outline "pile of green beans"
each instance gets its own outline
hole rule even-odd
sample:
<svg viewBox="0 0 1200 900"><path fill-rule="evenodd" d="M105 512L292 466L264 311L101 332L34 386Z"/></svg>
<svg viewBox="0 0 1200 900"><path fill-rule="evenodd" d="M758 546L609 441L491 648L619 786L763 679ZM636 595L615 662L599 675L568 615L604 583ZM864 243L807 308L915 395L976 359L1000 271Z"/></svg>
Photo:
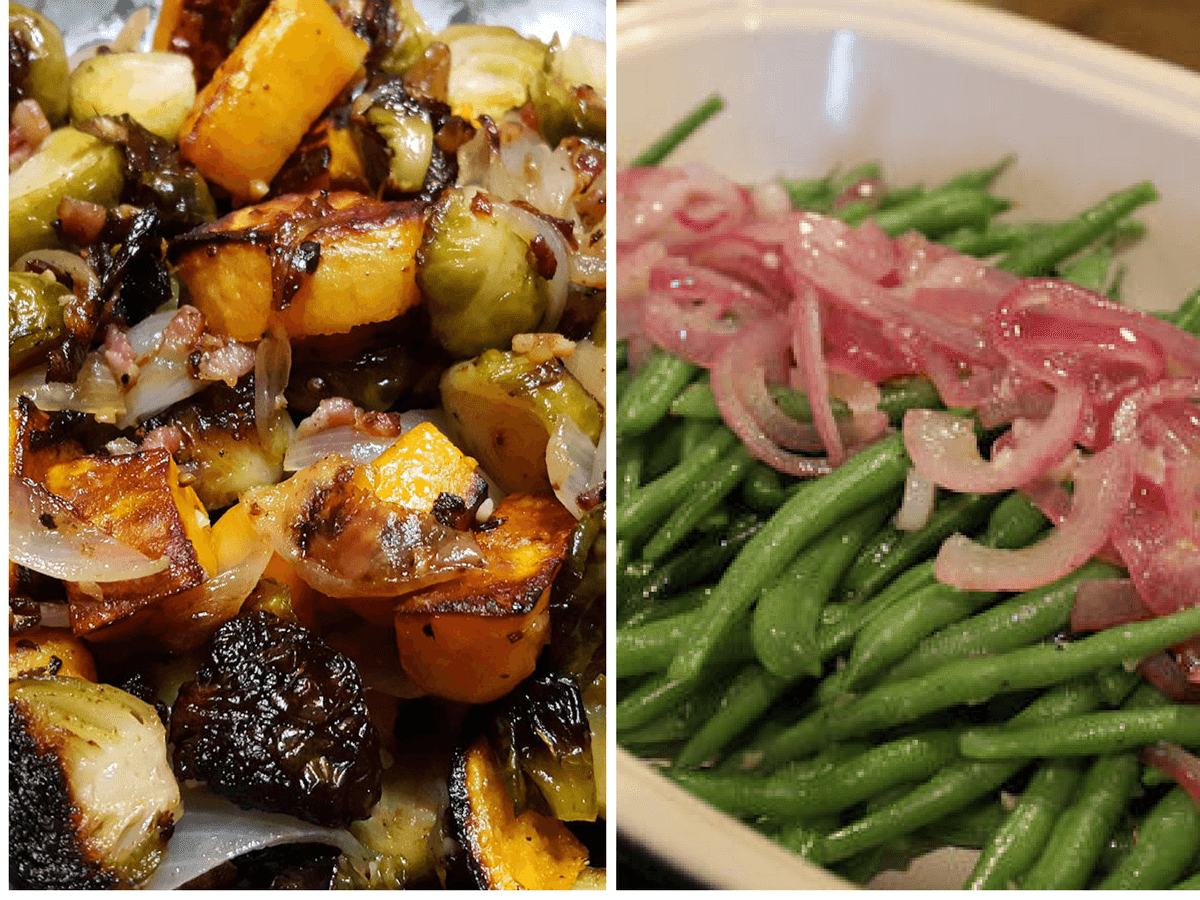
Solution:
<svg viewBox="0 0 1200 900"><path fill-rule="evenodd" d="M1161 741L1200 749L1200 708L1170 702L1133 672L1133 662L1200 633L1200 607L1087 636L1069 632L1070 610L1080 583L1124 574L1111 564L1094 559L1053 584L1021 593L961 591L936 582L931 561L945 536L962 532L992 546L1017 548L1040 540L1051 524L1021 493L982 497L940 493L932 516L920 530L900 533L892 523L909 463L898 434L887 435L823 478L807 481L779 474L752 458L720 420L704 371L659 349L631 371L626 347L617 354L617 742L634 754L658 760L666 777L798 854L858 884L942 845L980 851L966 888L1187 888L1200 883L1200 807L1179 787L1139 761L1137 749ZM990 202L981 220L963 211L964 192L986 193L1008 159L933 188L905 187L847 215L871 214L890 234L914 228L1022 274L1056 274L1114 294L1113 258L1143 231L1128 215L1156 195L1147 183L1121 191L1067 222L1012 227L991 220L1007 204ZM908 408L940 405L929 381L911 378L881 385L883 406L896 424ZM874 177L870 167L786 185L795 203L824 210L851 178ZM1200 323L1200 290L1166 318L1190 330ZM807 400L779 391L778 407L800 420L809 415Z"/></svg>

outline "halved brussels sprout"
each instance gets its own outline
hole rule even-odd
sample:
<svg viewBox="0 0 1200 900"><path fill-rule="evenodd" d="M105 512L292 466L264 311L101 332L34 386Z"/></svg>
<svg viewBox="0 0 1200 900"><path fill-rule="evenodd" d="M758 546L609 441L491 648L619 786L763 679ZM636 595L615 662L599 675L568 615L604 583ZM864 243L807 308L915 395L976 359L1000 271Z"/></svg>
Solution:
<svg viewBox="0 0 1200 900"><path fill-rule="evenodd" d="M538 40L524 37L513 29L501 26L473 25L451 25L438 34L437 39L450 47L451 63L448 98L454 112L468 118L486 115L496 118L508 110L522 105L528 97L529 85L543 66L548 47Z"/></svg>
<svg viewBox="0 0 1200 900"><path fill-rule="evenodd" d="M18 371L62 338L64 329L63 305L74 297L67 288L57 282L52 275L9 271L9 371Z"/></svg>
<svg viewBox="0 0 1200 900"><path fill-rule="evenodd" d="M9 55L10 101L29 98L36 100L52 126L60 125L67 119L69 64L62 36L56 25L40 13L15 3L9 3Z"/></svg>
<svg viewBox="0 0 1200 900"><path fill-rule="evenodd" d="M77 126L96 115L118 116L126 113L154 134L171 141L176 139L183 121L190 111L195 100L196 92L192 63L186 56L165 52L128 52L102 54L83 61L71 75L69 89L71 121Z"/></svg>
<svg viewBox="0 0 1200 900"><path fill-rule="evenodd" d="M456 189L447 191L430 220L418 260L417 280L426 300L433 333L443 347L458 358L469 357L487 349L507 347L514 335L534 330L543 317L549 302L548 284L529 259L529 243L515 231L506 218L496 214L487 196Z"/></svg>
<svg viewBox="0 0 1200 900"><path fill-rule="evenodd" d="M123 186L120 151L97 138L66 126L51 133L32 156L9 176L9 254L12 261L32 250L59 246L59 239L51 223L58 217L58 206L65 196L88 201L107 207L115 206Z"/></svg>

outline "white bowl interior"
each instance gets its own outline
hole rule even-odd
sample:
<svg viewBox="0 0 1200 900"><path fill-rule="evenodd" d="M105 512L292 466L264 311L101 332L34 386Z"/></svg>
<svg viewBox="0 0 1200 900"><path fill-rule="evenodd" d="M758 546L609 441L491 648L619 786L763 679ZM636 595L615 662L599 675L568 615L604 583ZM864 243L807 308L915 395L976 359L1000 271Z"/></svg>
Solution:
<svg viewBox="0 0 1200 900"><path fill-rule="evenodd" d="M614 114L620 159L626 162L713 90L724 96L728 107L678 150L669 162L703 160L748 183L779 175L805 177L823 174L832 166L879 159L892 183L933 182L1013 153L1018 158L997 184L996 191L1018 201L1012 220L1062 219L1120 188L1148 178L1157 185L1162 200L1137 214L1150 227L1147 239L1126 256L1125 300L1146 309L1172 308L1200 284L1200 182L1193 169L1200 158L1200 76L988 9L934 0L734 0L646 0L618 10ZM621 831L715 888L836 887L827 874L805 865L749 830L695 800L622 751L618 753L618 821ZM970 867L970 856L945 850L904 875L883 875L874 886L957 888Z"/></svg>

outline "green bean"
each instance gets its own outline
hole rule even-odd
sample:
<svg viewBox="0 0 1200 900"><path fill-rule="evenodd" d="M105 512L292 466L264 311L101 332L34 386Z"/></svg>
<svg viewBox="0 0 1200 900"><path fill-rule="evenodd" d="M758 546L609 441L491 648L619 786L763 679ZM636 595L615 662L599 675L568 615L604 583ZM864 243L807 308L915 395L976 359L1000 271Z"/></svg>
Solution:
<svg viewBox="0 0 1200 900"><path fill-rule="evenodd" d="M685 681L671 678L665 674L653 676L618 701L615 716L618 732L643 726L668 713L678 705L704 693L723 693L727 685L724 680L731 671L736 671L753 658L753 650L749 640L749 621L743 627L734 629L706 672L699 678Z"/></svg>
<svg viewBox="0 0 1200 900"><path fill-rule="evenodd" d="M635 438L618 439L618 448L633 441L640 441L645 447L645 458L640 476L640 485L644 485L658 478L678 465L683 459L683 446L685 430L685 422L681 420L667 420L651 435ZM717 425L713 424L709 426L715 429Z"/></svg>
<svg viewBox="0 0 1200 900"><path fill-rule="evenodd" d="M783 762L809 752L827 741L859 736L915 720L924 715L962 704L978 703L998 693L1044 687L1130 659L1137 659L1189 637L1200 631L1200 606L1166 616L1101 632L1069 644L1038 645L994 656L952 660L921 676L882 684L858 698L832 708L822 708L782 733L763 752L763 768L769 771Z"/></svg>
<svg viewBox="0 0 1200 900"><path fill-rule="evenodd" d="M949 814L963 809L992 792L1027 764L1026 760L980 761L961 760L944 767L930 779L891 803L867 814L858 820L826 836L813 847L812 856L823 864L838 861L901 834L911 833ZM1078 713L1095 706L1099 698L1095 686L1087 680L1077 679L1059 686L1032 703L1012 720L1022 724L1049 722L1066 713Z"/></svg>
<svg viewBox="0 0 1200 900"><path fill-rule="evenodd" d="M895 500L878 503L848 518L797 556L775 583L762 594L753 612L752 636L757 656L766 668L780 677L792 681L803 675L819 676L821 664L816 645L816 633L822 608L845 569L867 539L895 509Z"/></svg>
<svg viewBox="0 0 1200 900"><path fill-rule="evenodd" d="M722 753L728 745L750 725L761 717L792 683L772 673L757 662L751 662L743 668L727 687L718 707L708 721L695 731L674 757L672 764L675 768L684 769L698 766Z"/></svg>
<svg viewBox="0 0 1200 900"><path fill-rule="evenodd" d="M1200 336L1200 287L1186 298L1177 310L1171 315L1171 321L1178 327L1194 335Z"/></svg>
<svg viewBox="0 0 1200 900"><path fill-rule="evenodd" d="M715 428L700 445L674 468L653 481L638 488L623 506L618 509L616 519L616 532L618 537L636 541L645 536L669 515L675 507L692 491L697 480L737 443L737 438L724 426Z"/></svg>
<svg viewBox="0 0 1200 900"><path fill-rule="evenodd" d="M642 551L643 559L658 561L676 549L709 513L713 512L739 485L755 461L749 450L739 443L733 446L706 472L699 476L690 493L685 494L665 520L647 542Z"/></svg>
<svg viewBox="0 0 1200 900"><path fill-rule="evenodd" d="M680 443L680 461L690 458L707 438L712 435L715 430L724 426L701 420L685 420L680 423L681 438Z"/></svg>
<svg viewBox="0 0 1200 900"><path fill-rule="evenodd" d="M937 846L948 846L975 849L982 849L1002 825L1008 814L1000 802L994 799L985 799L933 822L921 829L921 833Z"/></svg>
<svg viewBox="0 0 1200 900"><path fill-rule="evenodd" d="M835 523L874 502L900 484L908 465L901 434L888 437L850 459L832 473L818 480L808 482L774 514L730 565L705 607L707 616L695 632L691 641L671 664L670 676L680 679L695 678L738 617L751 606L761 591L799 550L814 540Z"/></svg>
<svg viewBox="0 0 1200 900"><path fill-rule="evenodd" d="M765 523L753 515L744 515L735 518L729 528L721 534L704 536L692 546L658 565L644 560L617 569L618 621L623 624L663 599L704 583L726 568Z"/></svg>
<svg viewBox="0 0 1200 900"><path fill-rule="evenodd" d="M1200 871L1186 877L1172 886L1172 890L1195 891L1200 891Z"/></svg>
<svg viewBox="0 0 1200 900"><path fill-rule="evenodd" d="M920 182L887 189L879 199L878 208L882 210L901 205L925 194L927 189Z"/></svg>
<svg viewBox="0 0 1200 900"><path fill-rule="evenodd" d="M888 682L918 677L947 662L977 655L1005 653L1034 644L1067 627L1078 584L1082 581L1118 576L1122 570L1098 560L1091 560L1073 572L1047 586L1024 592L963 621L931 635L920 642L915 650L892 671Z"/></svg>
<svg viewBox="0 0 1200 900"><path fill-rule="evenodd" d="M640 609L635 613L624 618L618 627L618 634L625 629L633 629L695 609L702 605L704 600L711 591L711 586L703 585L668 596L661 597L657 603Z"/></svg>
<svg viewBox="0 0 1200 900"><path fill-rule="evenodd" d="M1021 275L1038 275L1047 273L1062 260L1095 241L1122 219L1140 206L1158 199L1158 194L1152 183L1147 181L1113 193L1075 218L1058 226L1051 232L1014 249L997 263L997 267Z"/></svg>
<svg viewBox="0 0 1200 900"><path fill-rule="evenodd" d="M902 531L894 526L885 526L873 541L865 546L847 571L838 588L840 598L858 603L871 597L893 580L898 574L935 552L946 538L955 533L971 533L984 522L1000 499L1000 495L952 495L940 503L924 526L915 531Z"/></svg>
<svg viewBox="0 0 1200 900"><path fill-rule="evenodd" d="M881 179L883 175L882 167L878 161L869 161L855 165L842 174L835 176L831 179L831 190L832 196L835 201L846 191L861 181L868 181Z"/></svg>
<svg viewBox="0 0 1200 900"><path fill-rule="evenodd" d="M765 463L760 462L753 467L742 483L742 501L753 509L765 512L773 512L787 500L789 493L789 488L794 489L794 484L786 488L779 472Z"/></svg>
<svg viewBox="0 0 1200 900"><path fill-rule="evenodd" d="M1158 890L1170 887L1187 872L1191 860L1200 849L1200 806L1182 788L1176 787L1169 791L1153 808L1142 821L1135 844L1112 872L1099 882L1097 887L1102 890Z"/></svg>
<svg viewBox="0 0 1200 900"><path fill-rule="evenodd" d="M894 377L880 385L880 400L876 407L887 414L891 425L899 427L906 412L911 409L941 409L943 406L940 395L932 382L927 377L916 375Z"/></svg>
<svg viewBox="0 0 1200 900"><path fill-rule="evenodd" d="M1072 802L1060 815L1042 853L1020 882L1022 888L1033 890L1077 890L1083 888L1101 856L1104 846L1124 812L1127 802L1137 788L1139 765L1134 755L1128 753L1101 757L1093 762L1085 774Z"/></svg>
<svg viewBox="0 0 1200 900"><path fill-rule="evenodd" d="M645 446L641 441L631 439L622 442L617 455L615 480L617 503L618 508L624 505L635 489L640 486L646 461Z"/></svg>
<svg viewBox="0 0 1200 900"><path fill-rule="evenodd" d="M717 709L730 681L736 675L728 673L702 690L695 691L651 720L635 728L623 728L618 733L618 743L643 755L648 750L657 755L669 753L671 748L690 737L703 723L708 721Z"/></svg>
<svg viewBox="0 0 1200 900"><path fill-rule="evenodd" d="M1033 728L1016 730L1000 727L974 729L963 735L960 748L965 757L993 759L1020 756L1064 756L1109 754L1137 748L1161 740L1193 746L1200 745L1200 707L1179 704L1160 708L1096 712L1055 723L1052 728Z"/></svg>
<svg viewBox="0 0 1200 900"><path fill-rule="evenodd" d="M1084 288L1098 292L1104 291L1114 254L1112 248L1103 244L1094 250L1073 260L1061 268L1060 275L1063 279Z"/></svg>
<svg viewBox="0 0 1200 900"><path fill-rule="evenodd" d="M844 810L875 797L894 786L926 779L957 757L954 732L939 730L909 735L870 748L852 758L832 765L815 775L808 769L801 769L803 776L798 778L794 769L785 769L769 777L749 772L680 771L671 773L673 780L707 802L737 817L759 813L780 818L809 821L814 817Z"/></svg>
<svg viewBox="0 0 1200 900"><path fill-rule="evenodd" d="M1123 665L1101 670L1095 676L1103 701L1107 706L1114 707L1122 705L1129 697L1131 692L1142 682L1141 675L1135 670L1128 670Z"/></svg>
<svg viewBox="0 0 1200 900"><path fill-rule="evenodd" d="M982 851L964 885L964 889L1007 889L1015 886L1018 880L1038 858L1060 812L1068 803L1081 776L1081 766L1077 760L1052 760L1043 763L1030 780L1017 805Z"/></svg>
<svg viewBox="0 0 1200 900"><path fill-rule="evenodd" d="M631 166L642 167L656 166L666 158L681 144L711 118L724 109L725 100L716 93L710 95L690 111L667 131L633 159Z"/></svg>
<svg viewBox="0 0 1200 900"><path fill-rule="evenodd" d="M941 242L964 254L981 258L1011 251L1022 244L1033 239L1040 233L1044 233L1053 227L1044 223L1018 224L995 222L990 222L984 230L965 227L941 238Z"/></svg>
<svg viewBox="0 0 1200 900"><path fill-rule="evenodd" d="M669 410L670 414L678 417L706 419L716 421L722 419L722 414L713 395L710 382L705 378L691 383L678 394L672 402Z"/></svg>
<svg viewBox="0 0 1200 900"><path fill-rule="evenodd" d="M989 188L992 184L1015 160L1015 155L1009 154L990 165L982 168L966 170L955 176L945 183L944 187L960 187L981 190Z"/></svg>
<svg viewBox="0 0 1200 900"><path fill-rule="evenodd" d="M827 209L831 201L832 181L829 176L819 178L803 179L781 179L780 183L788 195L790 203L793 209L807 209L820 210Z"/></svg>
<svg viewBox="0 0 1200 900"><path fill-rule="evenodd" d="M888 235L894 237L911 230L916 230L933 239L963 226L985 227L991 217L1011 207L1011 202L993 196L982 190L953 185L927 192L905 203L875 212L873 219Z"/></svg>
<svg viewBox="0 0 1200 900"><path fill-rule="evenodd" d="M615 650L616 671L623 678L664 671L677 650L679 641L689 633L701 611L696 607L670 617L658 619L633 627L618 627Z"/></svg>
<svg viewBox="0 0 1200 900"><path fill-rule="evenodd" d="M667 413L674 398L685 388L699 369L691 362L657 348L643 364L626 392L619 397L615 414L617 439L645 434L653 430Z"/></svg>

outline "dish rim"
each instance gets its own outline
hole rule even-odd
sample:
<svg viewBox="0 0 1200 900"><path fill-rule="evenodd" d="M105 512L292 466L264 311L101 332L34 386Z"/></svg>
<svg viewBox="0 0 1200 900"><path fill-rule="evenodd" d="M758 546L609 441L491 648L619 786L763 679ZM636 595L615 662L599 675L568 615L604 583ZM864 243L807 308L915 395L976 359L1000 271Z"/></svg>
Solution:
<svg viewBox="0 0 1200 900"><path fill-rule="evenodd" d="M642 51L662 40L674 45L728 30L758 31L773 28L816 30L854 28L878 38L913 46L933 46L946 55L980 64L1000 73L1014 74L1161 123L1200 142L1200 72L997 9L955 0L639 0L617 6L613 64L614 121L620 113L621 56ZM803 860L747 826L690 795L617 744L614 771L617 787L615 819L619 836L714 889L853 889L857 887ZM734 854L745 877L734 881L725 860ZM721 853L713 854L709 840L714 830L723 832ZM675 814L670 831L660 828L664 807Z"/></svg>

